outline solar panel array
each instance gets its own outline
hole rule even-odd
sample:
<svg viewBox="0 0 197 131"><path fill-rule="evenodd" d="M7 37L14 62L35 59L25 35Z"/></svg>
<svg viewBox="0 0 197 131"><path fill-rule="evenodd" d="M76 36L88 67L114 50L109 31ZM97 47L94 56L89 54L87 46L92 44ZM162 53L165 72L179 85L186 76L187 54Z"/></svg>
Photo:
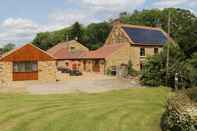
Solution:
<svg viewBox="0 0 197 131"><path fill-rule="evenodd" d="M145 29L134 27L123 27L124 30L133 41L137 44L159 44L163 45L163 44L167 43L168 39L163 33L162 31L151 29Z"/></svg>

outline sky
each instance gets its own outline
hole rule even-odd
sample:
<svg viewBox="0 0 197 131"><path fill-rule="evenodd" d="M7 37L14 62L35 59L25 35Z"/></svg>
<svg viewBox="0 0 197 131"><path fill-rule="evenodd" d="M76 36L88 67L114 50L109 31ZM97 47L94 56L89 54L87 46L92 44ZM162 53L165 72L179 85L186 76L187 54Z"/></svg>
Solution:
<svg viewBox="0 0 197 131"><path fill-rule="evenodd" d="M109 20L111 18L116 18L119 14L119 13L124 11L131 12L137 9L137 10L157 8L161 9L169 7L177 7L181 8L188 9L197 15L197 0L1 0L0 3L0 48L7 43L14 43L19 45L31 42L35 36L37 32L51 31L58 30L73 24L74 22L78 21L83 24L86 25L93 22L100 22L105 20Z"/></svg>

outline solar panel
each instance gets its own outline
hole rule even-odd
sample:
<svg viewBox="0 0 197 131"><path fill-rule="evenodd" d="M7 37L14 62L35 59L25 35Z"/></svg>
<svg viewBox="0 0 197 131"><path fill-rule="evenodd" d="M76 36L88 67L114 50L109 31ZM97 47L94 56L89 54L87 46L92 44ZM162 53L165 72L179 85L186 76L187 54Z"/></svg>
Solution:
<svg viewBox="0 0 197 131"><path fill-rule="evenodd" d="M162 44L162 45L166 43L167 43L168 40L167 37L163 34L164 33L158 30L149 29L145 29L134 27L123 27L124 30L128 35L135 43L142 44Z"/></svg>

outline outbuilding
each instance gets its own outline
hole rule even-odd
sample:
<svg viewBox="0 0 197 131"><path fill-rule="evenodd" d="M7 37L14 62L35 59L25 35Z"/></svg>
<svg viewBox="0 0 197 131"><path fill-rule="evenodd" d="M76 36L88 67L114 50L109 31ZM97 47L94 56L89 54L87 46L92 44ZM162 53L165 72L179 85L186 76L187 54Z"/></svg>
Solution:
<svg viewBox="0 0 197 131"><path fill-rule="evenodd" d="M32 44L27 44L19 48L13 50L4 55L0 58L0 80L1 84L15 84L15 82L20 81L38 81L47 82L56 81L56 62L54 57L42 50L38 48Z"/></svg>

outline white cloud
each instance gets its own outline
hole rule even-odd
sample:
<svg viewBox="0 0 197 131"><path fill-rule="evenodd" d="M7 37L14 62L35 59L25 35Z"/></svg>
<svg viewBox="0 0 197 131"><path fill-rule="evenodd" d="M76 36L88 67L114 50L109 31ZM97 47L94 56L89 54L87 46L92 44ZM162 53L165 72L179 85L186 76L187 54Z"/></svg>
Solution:
<svg viewBox="0 0 197 131"><path fill-rule="evenodd" d="M124 7L135 7L140 5L144 3L146 1L144 0L81 0L82 3L91 5L103 8L110 10L117 9L115 10L124 9L122 8L129 9Z"/></svg>
<svg viewBox="0 0 197 131"><path fill-rule="evenodd" d="M188 7L196 6L197 4L197 0L158 0L157 2L153 3L153 7L162 8L172 7L179 6L190 6Z"/></svg>
<svg viewBox="0 0 197 131"><path fill-rule="evenodd" d="M49 24L43 25L39 24L33 21L28 19L18 18L9 18L5 20L4 20L1 25L2 28L2 32L0 32L0 43L17 42L17 41L22 42L26 41L28 42L32 41L33 37L35 37L36 33L40 32L56 30L56 29L60 29L60 25L55 25L57 24L51 25L47 25Z"/></svg>
<svg viewBox="0 0 197 131"><path fill-rule="evenodd" d="M71 5L69 6L75 8L68 8L64 9L52 10L48 15L48 20L45 24L41 24L34 21L30 19L22 18L8 18L1 23L0 28L0 43L3 42L27 41L31 41L36 34L36 33L40 32L57 30L70 25L77 21L85 25L91 22L97 22L109 19L118 16L119 13L123 11L131 11L144 3L147 0L78 0L77 2L72 0L65 0L66 3Z"/></svg>
<svg viewBox="0 0 197 131"><path fill-rule="evenodd" d="M2 27L10 29L31 29L29 30L37 29L38 27L38 25L32 21L27 19L18 18L14 19L16 18L10 18L6 19L2 24Z"/></svg>
<svg viewBox="0 0 197 131"><path fill-rule="evenodd" d="M91 13L93 12L86 12L85 10L79 11L80 10L74 11L66 11L60 10L56 11L58 10L55 11L50 13L49 16L49 21L51 21L51 22L56 24L57 25L62 26L66 27L64 26L69 26L75 22L78 21L83 24L86 24L90 22L93 22L98 21L92 17L95 16Z"/></svg>

